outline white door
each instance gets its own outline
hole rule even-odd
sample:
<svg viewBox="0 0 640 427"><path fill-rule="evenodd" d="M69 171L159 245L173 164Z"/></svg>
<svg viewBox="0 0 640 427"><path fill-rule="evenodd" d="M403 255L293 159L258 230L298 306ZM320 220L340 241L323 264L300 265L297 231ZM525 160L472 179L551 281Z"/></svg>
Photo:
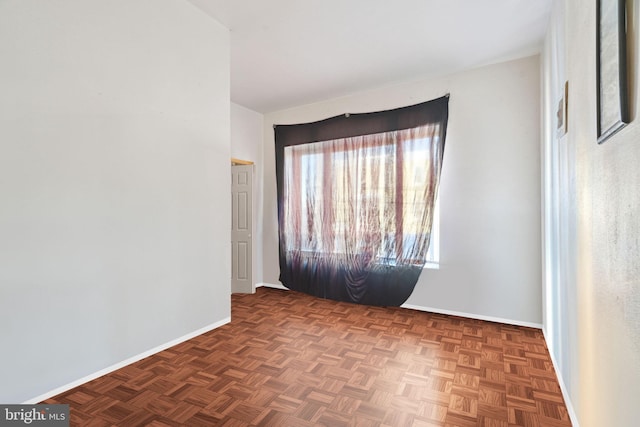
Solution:
<svg viewBox="0 0 640 427"><path fill-rule="evenodd" d="M252 225L252 195L253 165L235 165L231 166L232 174L232 229L231 234L232 256L232 293L254 293L255 289L252 280L252 245L251 241Z"/></svg>

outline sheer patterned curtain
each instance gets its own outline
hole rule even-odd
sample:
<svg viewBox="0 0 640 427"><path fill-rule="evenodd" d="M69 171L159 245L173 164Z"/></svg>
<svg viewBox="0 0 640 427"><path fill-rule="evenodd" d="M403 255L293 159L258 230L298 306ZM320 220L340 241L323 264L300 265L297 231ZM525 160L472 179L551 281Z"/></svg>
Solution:
<svg viewBox="0 0 640 427"><path fill-rule="evenodd" d="M311 130L307 136L296 127L276 126L281 282L289 288L332 299L377 305L401 305L413 290L426 259L442 162L448 114L448 96L427 103L392 111L338 117L307 125ZM319 138L323 132L332 138L327 140L307 141ZM319 124L331 125L334 130L326 131Z"/></svg>

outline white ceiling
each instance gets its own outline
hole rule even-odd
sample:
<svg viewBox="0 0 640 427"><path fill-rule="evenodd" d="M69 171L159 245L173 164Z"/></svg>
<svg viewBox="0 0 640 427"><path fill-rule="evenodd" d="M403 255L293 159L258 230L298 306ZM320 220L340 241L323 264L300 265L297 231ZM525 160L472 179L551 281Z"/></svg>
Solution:
<svg viewBox="0 0 640 427"><path fill-rule="evenodd" d="M416 79L447 74L487 64L539 53L553 0L188 0L231 30L231 98L233 102L263 113L333 98L373 88Z"/></svg>

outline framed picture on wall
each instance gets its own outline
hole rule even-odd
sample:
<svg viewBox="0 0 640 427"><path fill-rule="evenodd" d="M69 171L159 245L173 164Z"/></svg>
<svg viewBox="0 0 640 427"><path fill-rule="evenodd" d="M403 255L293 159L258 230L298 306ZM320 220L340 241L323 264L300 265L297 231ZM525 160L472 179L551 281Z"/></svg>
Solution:
<svg viewBox="0 0 640 427"><path fill-rule="evenodd" d="M603 142L624 127L629 121L627 73L626 34L626 0L597 0L597 123L597 140L599 144Z"/></svg>

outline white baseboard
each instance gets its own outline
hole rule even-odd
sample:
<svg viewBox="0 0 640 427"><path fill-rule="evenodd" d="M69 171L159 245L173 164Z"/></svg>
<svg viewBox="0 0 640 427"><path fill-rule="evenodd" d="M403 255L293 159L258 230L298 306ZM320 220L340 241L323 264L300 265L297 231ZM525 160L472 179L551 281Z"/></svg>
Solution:
<svg viewBox="0 0 640 427"><path fill-rule="evenodd" d="M209 325L168 342L127 359L84 377L43 394L35 397L24 402L24 404L36 404L64 392L81 385L126 366L171 347L224 325L230 322L232 318L228 317L218 322Z"/></svg>
<svg viewBox="0 0 640 427"><path fill-rule="evenodd" d="M441 314L481 320L527 327L539 329L542 329L542 324L535 323L502 318L455 311L440 309L436 308L419 306L407 304L404 304L400 307L422 311L431 312Z"/></svg>
<svg viewBox="0 0 640 427"><path fill-rule="evenodd" d="M263 282L262 283L258 283L256 284L256 288L261 287L266 287L284 290L290 290L281 284L275 284Z"/></svg>
<svg viewBox="0 0 640 427"><path fill-rule="evenodd" d="M549 347L548 343L547 334L544 326L542 329L545 340L547 343L547 347L556 375L565 403L571 422L573 427L579 427L578 418L574 408L560 370L554 354Z"/></svg>
<svg viewBox="0 0 640 427"><path fill-rule="evenodd" d="M529 322L519 321L509 319L486 316L462 312L453 311L421 306L407 304L403 304L401 307L415 310L455 316L469 318L473 319L490 321L500 323L529 327L538 329L542 329L542 324ZM266 287L285 290L289 290L289 289L280 284L275 284L263 282L264 283L257 283L255 287Z"/></svg>

